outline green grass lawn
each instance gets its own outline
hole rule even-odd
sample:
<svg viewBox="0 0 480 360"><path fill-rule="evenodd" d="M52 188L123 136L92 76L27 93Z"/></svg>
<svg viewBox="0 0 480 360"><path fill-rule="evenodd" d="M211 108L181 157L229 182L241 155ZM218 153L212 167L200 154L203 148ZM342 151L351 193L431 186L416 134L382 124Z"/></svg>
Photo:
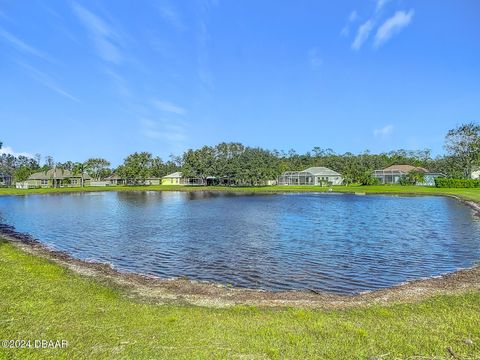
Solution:
<svg viewBox="0 0 480 360"><path fill-rule="evenodd" d="M253 187L197 186L177 186L160 185L156 186L123 186L101 187L67 188L26 189L0 188L0 195L16 195L37 194L54 193L77 192L104 191L133 191L137 190L164 191L199 191L203 190L214 191L247 192L327 192L330 188L337 192L347 192L352 193L356 192L392 194L420 194L443 195L454 195L462 198L480 202L480 188L462 189L450 189L430 187L390 185L368 186L336 186L330 187L308 186L275 186Z"/></svg>
<svg viewBox="0 0 480 360"><path fill-rule="evenodd" d="M372 359L425 358L446 359L451 358L447 350L449 346L461 359L478 358L480 351L480 296L479 292L437 297L419 303L325 311L321 310L261 308L240 306L223 309L207 308L182 305L162 305L145 303L128 297L120 290L101 284L94 279L84 277L42 258L27 254L10 243L0 241L0 339L64 339L68 341L67 349L0 349L0 359L73 358L124 358L145 359L164 358L201 359L224 358L261 359Z"/></svg>

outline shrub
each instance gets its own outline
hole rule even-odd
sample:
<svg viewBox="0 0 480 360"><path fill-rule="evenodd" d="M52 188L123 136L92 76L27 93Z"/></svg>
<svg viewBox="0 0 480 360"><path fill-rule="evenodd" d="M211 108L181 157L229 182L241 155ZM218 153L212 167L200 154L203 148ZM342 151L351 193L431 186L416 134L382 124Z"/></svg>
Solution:
<svg viewBox="0 0 480 360"><path fill-rule="evenodd" d="M437 178L436 177L435 182L436 187L441 188L480 188L480 180L466 179L444 178Z"/></svg>

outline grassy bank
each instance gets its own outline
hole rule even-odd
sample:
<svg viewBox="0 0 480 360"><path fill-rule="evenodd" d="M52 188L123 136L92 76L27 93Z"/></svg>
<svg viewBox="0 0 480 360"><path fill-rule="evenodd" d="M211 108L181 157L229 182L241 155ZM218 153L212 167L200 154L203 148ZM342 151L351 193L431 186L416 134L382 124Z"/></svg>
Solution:
<svg viewBox="0 0 480 360"><path fill-rule="evenodd" d="M0 349L0 358L137 358L225 358L274 359L279 358L300 359L311 358L334 359L370 359L376 356L382 359L407 358L451 358L447 348L451 348L458 358L473 358L480 353L480 292L436 297L422 303L394 305L385 307L375 306L339 311L292 309L264 309L252 307L236 307L225 309L204 308L178 305L159 305L143 303L125 296L121 291L81 276L46 260L25 253L9 243L0 241L0 339L66 339L69 345L66 349Z"/></svg>
<svg viewBox="0 0 480 360"><path fill-rule="evenodd" d="M455 188L449 189L443 188L412 186L387 185L381 186L335 186L331 187L307 186L276 186L254 187L195 186L162 186L128 186L106 187L63 188L30 189L0 188L0 195L17 195L38 194L57 193L80 192L107 191L139 191L143 190L156 191L214 191L237 192L325 192L331 189L336 192L342 192L353 193L357 192L371 194L408 194L453 195L465 199L480 202L480 188L460 189Z"/></svg>

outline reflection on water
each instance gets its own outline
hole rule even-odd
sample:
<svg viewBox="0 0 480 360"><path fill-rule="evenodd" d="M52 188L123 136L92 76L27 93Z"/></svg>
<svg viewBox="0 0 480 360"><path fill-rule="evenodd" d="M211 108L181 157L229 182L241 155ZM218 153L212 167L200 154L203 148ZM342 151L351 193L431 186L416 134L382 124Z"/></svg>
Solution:
<svg viewBox="0 0 480 360"><path fill-rule="evenodd" d="M79 258L108 262L120 269L167 277L186 276L193 279L213 281L245 287L274 290L313 289L342 293L352 293L386 287L408 280L437 275L473 265L480 257L480 222L469 208L452 199L440 197L402 197L319 194L254 195L208 192L147 192L114 192L56 195L38 195L0 198L0 221L14 226L20 232L28 233L54 248L66 251Z"/></svg>

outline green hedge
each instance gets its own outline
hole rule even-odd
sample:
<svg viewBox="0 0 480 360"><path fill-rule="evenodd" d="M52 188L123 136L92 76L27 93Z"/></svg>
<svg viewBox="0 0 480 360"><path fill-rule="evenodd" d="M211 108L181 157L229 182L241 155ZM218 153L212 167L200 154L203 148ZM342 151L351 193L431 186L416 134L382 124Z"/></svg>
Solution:
<svg viewBox="0 0 480 360"><path fill-rule="evenodd" d="M437 178L436 177L435 182L436 187L441 188L480 188L480 180L465 179L445 178Z"/></svg>

